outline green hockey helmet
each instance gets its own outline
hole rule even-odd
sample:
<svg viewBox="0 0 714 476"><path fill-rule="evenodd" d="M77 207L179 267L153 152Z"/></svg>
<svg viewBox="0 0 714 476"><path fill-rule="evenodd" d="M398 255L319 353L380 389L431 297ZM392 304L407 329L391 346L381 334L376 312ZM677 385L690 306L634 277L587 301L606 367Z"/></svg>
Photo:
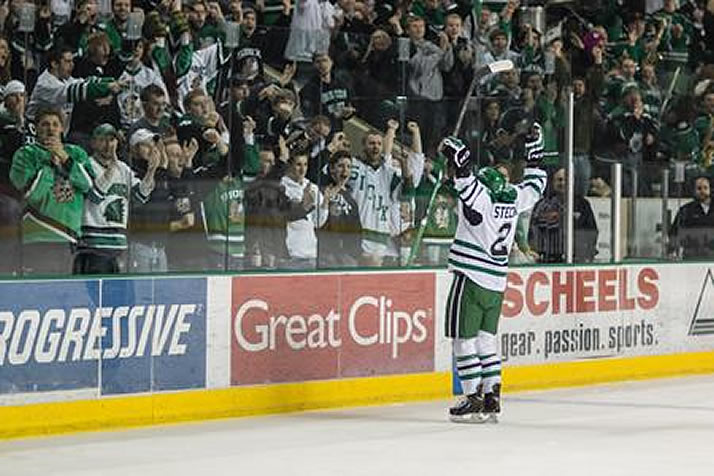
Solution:
<svg viewBox="0 0 714 476"><path fill-rule="evenodd" d="M515 201L517 193L514 187L509 184L503 174L497 169L490 167L484 167L479 170L478 175L478 180L487 188L492 199L495 202L513 203Z"/></svg>

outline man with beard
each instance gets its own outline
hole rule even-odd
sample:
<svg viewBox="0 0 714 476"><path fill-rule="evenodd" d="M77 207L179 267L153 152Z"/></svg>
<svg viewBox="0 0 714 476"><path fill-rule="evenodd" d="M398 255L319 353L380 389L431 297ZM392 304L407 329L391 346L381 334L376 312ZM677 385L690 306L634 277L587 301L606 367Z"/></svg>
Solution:
<svg viewBox="0 0 714 476"><path fill-rule="evenodd" d="M695 179L695 193L694 200L682 206L676 216L670 231L670 238L674 252L681 253L681 257L685 259L710 259L714 254L714 212L711 205L711 181L709 177L701 176Z"/></svg>
<svg viewBox="0 0 714 476"><path fill-rule="evenodd" d="M353 161L349 183L353 197L358 205L363 232L361 245L363 264L367 266L381 266L386 258L397 258L398 254L395 242L393 238L395 234L393 212L400 207L400 200L406 184L405 176L412 177L411 185L415 187L419 185L424 167L424 155L422 151L420 129L415 122L408 123L407 127L412 139L413 149L400 170L392 164L391 145L395 138L398 122L390 119L385 137L375 131L369 132L364 138L364 156ZM389 151L389 155L384 154L385 149Z"/></svg>

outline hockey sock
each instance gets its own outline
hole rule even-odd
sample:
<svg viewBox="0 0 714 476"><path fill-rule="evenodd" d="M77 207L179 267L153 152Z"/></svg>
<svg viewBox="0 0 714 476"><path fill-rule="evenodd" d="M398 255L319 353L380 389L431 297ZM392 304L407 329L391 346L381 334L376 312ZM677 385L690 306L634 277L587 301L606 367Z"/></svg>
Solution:
<svg viewBox="0 0 714 476"><path fill-rule="evenodd" d="M453 349L456 360L457 372L465 395L475 394L481 381L481 364L477 350L476 338L463 339L455 338L453 342Z"/></svg>
<svg viewBox="0 0 714 476"><path fill-rule="evenodd" d="M477 337L477 345L479 357L482 367L482 373L484 393L491 393L494 385L501 382L501 360L497 348L497 339L496 335L484 331L480 331Z"/></svg>

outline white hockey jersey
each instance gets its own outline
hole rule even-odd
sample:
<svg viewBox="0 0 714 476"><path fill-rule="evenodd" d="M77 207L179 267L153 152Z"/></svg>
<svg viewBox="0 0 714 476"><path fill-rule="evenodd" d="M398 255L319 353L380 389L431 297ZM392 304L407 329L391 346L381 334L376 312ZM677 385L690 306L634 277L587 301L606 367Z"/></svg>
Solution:
<svg viewBox="0 0 714 476"><path fill-rule="evenodd" d="M223 57L223 50L220 42L218 42L192 53L191 64L187 72L178 78L177 82L178 104L179 108L183 111L183 101L185 97L191 90L199 88L205 92L209 93L209 84L217 78L219 68L229 59Z"/></svg>
<svg viewBox="0 0 714 476"><path fill-rule="evenodd" d="M122 128L126 130L133 123L143 116L143 110L140 97L142 89L151 84L155 84L163 90L166 97L168 97L168 93L161 75L151 68L142 65L135 71L124 70L119 78L120 81L124 81L128 83L128 87L120 92L117 97L121 123Z"/></svg>
<svg viewBox="0 0 714 476"><path fill-rule="evenodd" d="M99 81L99 78L92 77L85 79L71 77L65 80L61 80L46 69L38 78L27 106L27 117L33 122L36 114L41 108L47 108L49 107L61 109L65 116L65 132L69 126L74 103L85 100L87 96L87 87L93 81Z"/></svg>
<svg viewBox="0 0 714 476"><path fill-rule="evenodd" d="M362 227L366 237L374 241L387 242L391 236L397 235L402 231L398 225L399 218L400 194L403 186L403 182L400 170L392 165L391 156L386 156L380 166L376 168L358 159L353 159L351 175L348 182L351 189L352 196L357 203ZM414 182L414 187L418 186L423 174L424 160L424 155L411 153L407 162Z"/></svg>
<svg viewBox="0 0 714 476"><path fill-rule="evenodd" d="M485 289L501 292L505 290L508 268L508 259L515 236L518 217L519 213L531 209L542 197L546 187L547 175L544 170L533 168L525 168L523 182L516 185L517 195L514 203L502 203L493 201L488 190L474 175L464 178L455 178L455 188L459 195L458 222L456 234L449 253L449 270L463 273L474 282Z"/></svg>
<svg viewBox="0 0 714 476"><path fill-rule="evenodd" d="M79 247L84 248L122 250L127 248L126 230L128 219L130 200L136 200L142 204L147 202L153 189L144 189L143 185L128 165L121 161L117 161L118 167L108 180L104 180L106 168L93 157L89 157L96 177L96 185L104 194L104 198L100 201L86 200L82 220L82 236Z"/></svg>

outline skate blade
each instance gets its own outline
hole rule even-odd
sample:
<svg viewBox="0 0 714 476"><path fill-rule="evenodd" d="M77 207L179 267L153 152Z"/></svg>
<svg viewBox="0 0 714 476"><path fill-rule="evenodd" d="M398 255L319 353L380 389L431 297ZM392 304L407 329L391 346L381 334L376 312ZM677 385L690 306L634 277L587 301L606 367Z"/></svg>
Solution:
<svg viewBox="0 0 714 476"><path fill-rule="evenodd" d="M493 423L497 423L496 415L492 414L474 413L475 414L463 415L449 415L450 421L455 423L470 424L482 424L487 423L494 419Z"/></svg>

